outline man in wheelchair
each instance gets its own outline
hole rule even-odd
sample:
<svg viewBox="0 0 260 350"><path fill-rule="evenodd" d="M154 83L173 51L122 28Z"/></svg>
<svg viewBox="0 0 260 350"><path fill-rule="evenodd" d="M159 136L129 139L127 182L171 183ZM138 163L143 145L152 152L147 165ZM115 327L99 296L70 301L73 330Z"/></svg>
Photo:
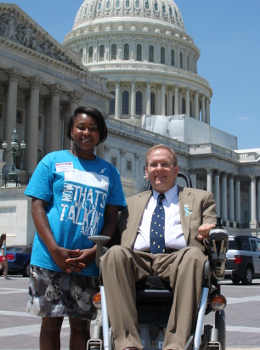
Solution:
<svg viewBox="0 0 260 350"><path fill-rule="evenodd" d="M173 300L162 349L183 350L190 336L195 330L202 285L204 264L207 259L207 240L209 236L209 231L215 227L217 220L214 197L212 193L202 190L180 187L175 182L179 169L175 152L170 148L164 145L158 145L149 149L146 154L146 164L145 173L151 184L153 190L141 193L127 199L127 209L122 212L119 225L121 236L121 245L112 246L101 259L103 280L107 303L108 313L112 329L113 337L116 350L131 349L143 349L143 344L138 333L138 317L136 307L136 282L151 276L158 276L164 281L169 283L173 291Z"/></svg>

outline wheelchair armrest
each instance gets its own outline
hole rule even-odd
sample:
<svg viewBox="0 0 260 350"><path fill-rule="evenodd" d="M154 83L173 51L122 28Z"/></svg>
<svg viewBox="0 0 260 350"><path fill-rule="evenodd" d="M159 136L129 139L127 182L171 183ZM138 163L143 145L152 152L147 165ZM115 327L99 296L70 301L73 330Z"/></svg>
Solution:
<svg viewBox="0 0 260 350"><path fill-rule="evenodd" d="M97 245L97 248L95 260L96 265L99 267L100 261L100 257L105 254L106 250L106 248L102 246L111 239L109 236L104 236L100 235L98 236L92 236L88 237L89 240L93 242Z"/></svg>
<svg viewBox="0 0 260 350"><path fill-rule="evenodd" d="M216 226L216 228L210 231L209 236L209 260L211 264L213 276L217 279L223 279L225 276L225 271L226 253L228 249L229 242L228 239L228 232L221 227Z"/></svg>

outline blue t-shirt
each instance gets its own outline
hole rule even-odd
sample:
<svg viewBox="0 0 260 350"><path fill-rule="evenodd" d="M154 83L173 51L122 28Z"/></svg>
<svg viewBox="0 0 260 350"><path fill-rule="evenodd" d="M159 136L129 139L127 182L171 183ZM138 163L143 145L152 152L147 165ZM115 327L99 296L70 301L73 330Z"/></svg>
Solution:
<svg viewBox="0 0 260 350"><path fill-rule="evenodd" d="M58 245L68 249L81 249L90 248L94 245L88 238L88 236L99 235L104 223L104 215L106 204L115 205L122 209L127 206L126 204L119 173L113 165L98 157L94 160L90 161L86 161L73 156L69 151L65 150L50 153L43 158L36 168L30 181L25 191L26 195L40 199L49 203L46 211L51 230ZM31 259L31 264L54 271L61 271L54 261L46 246L36 231ZM93 261L89 266L82 270L81 275L86 275L91 276L98 275L98 269Z"/></svg>

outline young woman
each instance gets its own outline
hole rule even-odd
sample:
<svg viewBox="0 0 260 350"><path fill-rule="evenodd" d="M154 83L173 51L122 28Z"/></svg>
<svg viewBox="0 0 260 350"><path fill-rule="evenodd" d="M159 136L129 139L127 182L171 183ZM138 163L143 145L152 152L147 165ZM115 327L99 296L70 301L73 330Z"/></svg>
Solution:
<svg viewBox="0 0 260 350"><path fill-rule="evenodd" d="M8 267L8 261L6 255L6 234L1 234L0 241L0 264L3 265L4 269L4 279L8 280L11 278L7 277Z"/></svg>
<svg viewBox="0 0 260 350"><path fill-rule="evenodd" d="M87 341L89 337L89 328L90 320L96 317L92 302L92 296L96 293L98 285L97 281L98 269L94 263L96 246L88 240L88 236L103 234L111 237L116 225L118 210L126 206L125 200L119 174L116 168L94 154L95 146L106 140L107 130L103 116L98 110L88 107L78 107L69 121L67 128L67 135L73 144L72 149L54 152L46 155L38 165L26 189L25 194L32 197L32 214L37 232L34 240L31 261L31 273L27 311L31 313L42 317L42 324L40 336L40 349L56 350L60 348L60 332L64 316L68 316L71 328L70 349L85 350Z"/></svg>

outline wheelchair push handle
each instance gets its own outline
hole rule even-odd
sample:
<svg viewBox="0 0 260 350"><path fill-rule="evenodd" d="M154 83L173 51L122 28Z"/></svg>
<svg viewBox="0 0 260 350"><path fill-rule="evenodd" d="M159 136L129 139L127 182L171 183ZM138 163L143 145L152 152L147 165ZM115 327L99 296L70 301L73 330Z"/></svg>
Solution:
<svg viewBox="0 0 260 350"><path fill-rule="evenodd" d="M96 265L99 267L100 262L100 258L105 252L105 248L102 246L106 243L111 239L109 236L105 236L99 235L97 236L92 236L88 237L89 240L93 242L97 245L97 248L95 260Z"/></svg>
<svg viewBox="0 0 260 350"><path fill-rule="evenodd" d="M223 279L225 276L225 271L226 253L228 250L229 241L228 240L228 232L221 226L221 222L219 217L215 228L210 231L209 236L209 260L211 264L213 276L217 279Z"/></svg>

